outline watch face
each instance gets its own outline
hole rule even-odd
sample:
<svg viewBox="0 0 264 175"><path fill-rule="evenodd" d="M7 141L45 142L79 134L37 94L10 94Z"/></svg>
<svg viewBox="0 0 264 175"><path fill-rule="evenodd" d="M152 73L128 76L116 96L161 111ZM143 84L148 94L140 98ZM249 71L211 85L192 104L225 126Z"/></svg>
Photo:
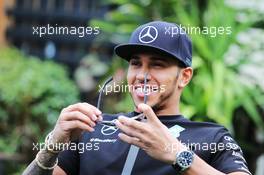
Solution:
<svg viewBox="0 0 264 175"><path fill-rule="evenodd" d="M181 167L185 169L191 166L191 165L193 161L193 153L190 151L183 151L181 152L180 152L177 158L177 164Z"/></svg>

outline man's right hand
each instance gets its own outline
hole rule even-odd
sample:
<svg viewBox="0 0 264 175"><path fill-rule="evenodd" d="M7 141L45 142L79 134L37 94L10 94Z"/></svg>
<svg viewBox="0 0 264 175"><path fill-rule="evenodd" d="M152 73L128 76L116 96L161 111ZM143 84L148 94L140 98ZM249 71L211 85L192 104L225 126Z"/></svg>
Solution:
<svg viewBox="0 0 264 175"><path fill-rule="evenodd" d="M96 122L102 120L102 115L101 117L102 112L94 106L91 105L87 103L78 103L69 106L63 109L60 114L53 131L53 135L52 139L53 143L67 143L72 140L77 139L83 131L93 132L95 128L93 128L96 124Z"/></svg>

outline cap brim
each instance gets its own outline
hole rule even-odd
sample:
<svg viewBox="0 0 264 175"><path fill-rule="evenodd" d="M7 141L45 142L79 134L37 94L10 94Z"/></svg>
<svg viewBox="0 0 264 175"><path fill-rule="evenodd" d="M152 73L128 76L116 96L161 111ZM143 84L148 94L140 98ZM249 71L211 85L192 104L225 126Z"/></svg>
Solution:
<svg viewBox="0 0 264 175"><path fill-rule="evenodd" d="M159 54L167 57L171 57L175 58L185 65L183 61L180 59L176 57L171 53L165 50L158 47L141 44L120 44L114 48L115 53L120 57L128 61L130 60L130 59L133 54L142 53L146 53L150 52L155 54Z"/></svg>

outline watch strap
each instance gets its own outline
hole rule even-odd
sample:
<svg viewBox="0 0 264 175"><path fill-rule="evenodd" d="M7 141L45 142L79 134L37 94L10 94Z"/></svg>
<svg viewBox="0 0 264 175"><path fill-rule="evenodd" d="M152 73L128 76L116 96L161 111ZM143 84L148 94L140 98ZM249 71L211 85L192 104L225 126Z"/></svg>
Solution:
<svg viewBox="0 0 264 175"><path fill-rule="evenodd" d="M172 164L173 169L174 169L179 173L183 171L182 168L183 167L181 167L176 163L177 164Z"/></svg>

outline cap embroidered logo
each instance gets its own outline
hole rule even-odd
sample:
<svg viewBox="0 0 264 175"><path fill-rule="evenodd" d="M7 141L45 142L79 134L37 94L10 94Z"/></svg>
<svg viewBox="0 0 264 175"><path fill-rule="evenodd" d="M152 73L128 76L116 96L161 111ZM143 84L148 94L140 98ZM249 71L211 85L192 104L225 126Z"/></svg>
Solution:
<svg viewBox="0 0 264 175"><path fill-rule="evenodd" d="M139 36L139 40L141 43L145 43L145 44L153 42L158 36L158 31L155 27L151 26L147 26L145 27L140 31Z"/></svg>

